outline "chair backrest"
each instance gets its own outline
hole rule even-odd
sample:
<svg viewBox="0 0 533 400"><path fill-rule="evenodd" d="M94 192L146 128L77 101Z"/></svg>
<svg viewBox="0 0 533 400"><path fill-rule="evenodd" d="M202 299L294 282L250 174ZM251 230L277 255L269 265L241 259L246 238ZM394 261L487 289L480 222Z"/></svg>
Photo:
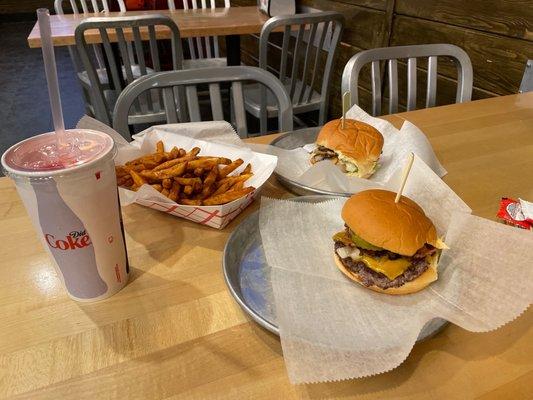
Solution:
<svg viewBox="0 0 533 400"><path fill-rule="evenodd" d="M532 61L531 59L527 61L526 66L519 90L519 93L525 93L523 92L533 91L533 59Z"/></svg>
<svg viewBox="0 0 533 400"><path fill-rule="evenodd" d="M247 133L246 114L243 95L243 82L259 83L269 89L277 100L279 110L278 119L280 131L291 131L293 127L293 117L291 101L280 81L272 74L257 67L240 66L205 68L191 70L171 71L158 73L139 78L128 86L120 95L115 106L114 114L113 127L125 137L129 137L128 117L131 106L138 97L148 90L158 88L162 93L167 122L172 123L178 122L177 109L180 104L187 104L188 118L179 122L196 121L202 121L199 104L197 86L207 84L209 88L210 101L212 120L225 120L224 116L220 86L221 83L231 83L231 96L235 128L241 137L245 137ZM176 96L180 91L185 92L186 101L182 103Z"/></svg>
<svg viewBox="0 0 533 400"><path fill-rule="evenodd" d="M398 111L398 59L407 59L407 111L416 109L417 99L417 58L428 58L427 67L427 74L426 107L434 107L436 102L437 74L437 60L439 56L450 57L455 63L458 71L456 98L457 103L465 102L471 100L473 77L472 65L469 57L465 51L455 45L447 44L429 44L425 45L402 46L370 49L359 52L350 59L344 68L341 87L344 94L347 90L351 92L351 104L358 104L358 87L360 71L364 65L371 63L372 98L372 116L381 115L382 88L380 66L380 61L387 61L389 94L389 113L394 113Z"/></svg>
<svg viewBox="0 0 533 400"><path fill-rule="evenodd" d="M65 14L64 4L71 6L68 11L72 11L72 14L79 14L109 12L108 0L54 0L54 8L57 14L61 15ZM77 73L83 70L81 62L75 46L69 46L69 52ZM99 64L100 67L103 68L103 58L99 47L96 44L93 48L94 55ZM120 11L122 12L126 11L124 0L117 0Z"/></svg>
<svg viewBox="0 0 533 400"><path fill-rule="evenodd" d="M125 86L131 83L139 76L147 75L149 67L153 71L161 71L161 64L156 35L156 27L165 27L171 31L172 65L173 70L182 69L183 57L180 36L178 28L171 18L161 15L153 14L149 15L128 17L88 18L80 23L75 30L76 43L81 60L88 74L91 84L91 96L97 119L110 125L112 104L108 104L108 98L116 99L120 94ZM107 71L112 89L115 93L111 96L105 96L96 68L88 54L88 45L84 36L86 30L98 29L100 35L105 54L109 67ZM150 114L161 104L152 101L151 96L147 96L146 100L138 104L140 110L139 114ZM110 37L118 43L112 45ZM135 59L136 65L132 64L131 59Z"/></svg>
<svg viewBox="0 0 533 400"><path fill-rule="evenodd" d="M109 12L108 0L55 0L54 5L55 10L57 14L64 14L63 4L69 4L73 14L90 13ZM126 11L124 0L117 0L120 11L122 12Z"/></svg>
<svg viewBox="0 0 533 400"><path fill-rule="evenodd" d="M320 93L320 100L322 104L320 111L320 124L324 123L326 115L331 75L334 60L343 30L344 18L340 13L328 11L313 13L278 16L269 19L263 26L260 37L259 58L259 68L268 69L268 47L273 33L283 28L283 36L279 69L275 68L274 72L287 87L291 99L294 106L310 103L314 90Z"/></svg>
<svg viewBox="0 0 533 400"><path fill-rule="evenodd" d="M217 59L220 55L217 36L213 36L211 37L204 37L188 38L188 45L191 59L199 59L216 57ZM230 0L219 0L219 4L217 4L216 0L168 0L168 6L169 10L175 10L175 1L182 2L184 10L195 9L213 9L218 7L229 8L230 6Z"/></svg>

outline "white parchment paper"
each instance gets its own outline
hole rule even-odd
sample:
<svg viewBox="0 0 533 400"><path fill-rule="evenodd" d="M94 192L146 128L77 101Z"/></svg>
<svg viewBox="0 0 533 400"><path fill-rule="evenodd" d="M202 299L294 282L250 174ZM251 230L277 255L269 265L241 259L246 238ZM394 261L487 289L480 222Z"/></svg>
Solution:
<svg viewBox="0 0 533 400"><path fill-rule="evenodd" d="M292 202L288 200L263 199L260 212L260 232L267 262L272 268L272 283L283 351L290 380L294 383L320 382L362 377L389 371L402 363L410 352L424 324L433 318L441 317L471 331L484 332L495 329L519 316L531 304L533 293L533 270L530 265L533 254L533 235L529 232L472 216L469 207L426 165L418 158L414 164L404 193L421 205L434 222L450 249L443 251L439 266L439 279L421 292L404 296L391 296L373 292L347 279L334 264L332 235L344 228L340 213L346 199L338 199L317 204ZM391 180L391 186L400 178L394 173Z"/></svg>
<svg viewBox="0 0 533 400"><path fill-rule="evenodd" d="M357 106L353 106L347 113L347 118L359 120L368 123L380 131L384 138L383 152L378 162L380 166L373 176L368 179L346 176L339 168L329 161L325 160L314 165L310 164L310 152L315 147L309 144L301 148L288 150L273 146L256 144L250 145L254 150L279 156L276 171L279 175L303 185L322 190L340 193L354 193L369 187L385 186L397 169L405 164L408 155L412 152L424 161L438 176L442 177L447 173L437 158L427 138L420 129L408 121L404 122L400 130L396 129L391 123L382 119L373 117Z"/></svg>
<svg viewBox="0 0 533 400"><path fill-rule="evenodd" d="M529 220L529 221L533 221L533 203L522 199L519 199L519 200L521 207L522 212L525 218Z"/></svg>

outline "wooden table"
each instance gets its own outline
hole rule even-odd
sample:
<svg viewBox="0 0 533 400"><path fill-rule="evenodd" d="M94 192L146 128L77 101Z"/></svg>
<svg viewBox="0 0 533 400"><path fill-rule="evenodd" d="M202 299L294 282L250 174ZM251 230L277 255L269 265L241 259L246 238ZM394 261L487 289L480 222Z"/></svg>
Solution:
<svg viewBox="0 0 533 400"><path fill-rule="evenodd" d="M50 18L53 46L66 46L75 45L75 30L81 21L90 17L108 17L131 16L160 14L168 16L178 25L182 38L210 36L225 36L227 53L227 65L240 65L240 35L249 34L259 34L268 17L259 11L258 7L249 6L247 7L238 7L207 9L172 10L154 10L79 14L51 15ZM30 48L41 48L41 39L38 24L36 22L27 39ZM86 34L87 43L101 43L101 38L98 30L88 30ZM156 32L157 39L170 39L170 31L165 27L157 27ZM148 40L147 30L141 30L141 36L143 40ZM115 33L110 33L109 37L112 42L117 42ZM125 31L127 38L129 33Z"/></svg>
<svg viewBox="0 0 533 400"><path fill-rule="evenodd" d="M90 17L117 17L160 14L171 17L178 26L182 38L202 36L214 36L237 35L260 33L263 25L267 21L268 17L260 12L258 8L254 6L239 7L187 10L155 10L81 14L51 15L50 19L53 42L54 46L64 46L75 45L74 31L81 21ZM36 48L41 47L41 39L37 22L28 37L29 48ZM97 43L101 42L98 30L86 32L87 43ZM166 29L160 29L156 32L159 39L170 39L170 31ZM148 39L147 32L143 32L147 35L143 38Z"/></svg>
<svg viewBox="0 0 533 400"><path fill-rule="evenodd" d="M12 183L6 178L0 178L0 199L0 398L13 397L24 399L179 399L184 398L271 399L322 398L327 397L369 399L524 399L533 397L533 312L529 310L517 320L492 333L474 334L452 325L436 336L415 346L407 360L395 370L378 376L335 383L293 386L288 383L279 339L253 323L234 302L225 286L221 269L222 248L229 235L239 222L258 207L257 202L221 232L136 205L125 207L123 211L132 275L129 285L114 297L100 303L84 304L69 300L37 238ZM449 174L445 179L479 215L493 219L501 195L533 200L533 93L529 93L400 114L386 118L397 125L408 118L426 133ZM272 179L266 184L265 195L276 197L291 196ZM272 140L271 136L252 140L260 143Z"/></svg>

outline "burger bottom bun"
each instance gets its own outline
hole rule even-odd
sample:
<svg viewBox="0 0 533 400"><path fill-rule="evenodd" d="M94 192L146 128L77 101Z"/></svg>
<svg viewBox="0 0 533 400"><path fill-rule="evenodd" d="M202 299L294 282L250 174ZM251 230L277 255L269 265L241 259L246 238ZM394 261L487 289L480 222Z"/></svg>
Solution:
<svg viewBox="0 0 533 400"><path fill-rule="evenodd" d="M414 280L410 281L399 287L394 287L386 289L383 289L376 286L365 286L357 274L347 269L342 262L339 256L335 252L334 254L335 262L340 271L350 279L360 284L366 288L381 293L392 295L403 295L417 292L423 289L433 282L437 280L438 276L437 271L437 255L431 256L430 264L427 270Z"/></svg>

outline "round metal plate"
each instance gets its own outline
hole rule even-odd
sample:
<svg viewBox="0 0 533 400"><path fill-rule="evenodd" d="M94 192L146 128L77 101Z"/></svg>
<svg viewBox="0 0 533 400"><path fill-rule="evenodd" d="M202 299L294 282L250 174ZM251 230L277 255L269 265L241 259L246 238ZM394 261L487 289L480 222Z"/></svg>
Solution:
<svg viewBox="0 0 533 400"><path fill-rule="evenodd" d="M320 129L320 127L312 127L286 133L273 140L270 144L274 146L289 150L304 146L304 145L315 142L317 136ZM275 172L274 173L279 182L293 193L304 196L307 195L326 195L335 196L350 197L353 193L335 192L326 191L301 184L282 175Z"/></svg>
<svg viewBox="0 0 533 400"><path fill-rule="evenodd" d="M276 319L270 276L270 268L266 262L262 246L258 223L259 217L258 211L249 216L239 224L229 238L224 249L223 258L223 269L225 280L231 294L246 313L257 323L268 330L279 335ZM418 341L425 339L439 332L448 322L440 318L436 318L426 323L419 335ZM315 203L331 199L337 196L315 196L296 197L290 200Z"/></svg>

